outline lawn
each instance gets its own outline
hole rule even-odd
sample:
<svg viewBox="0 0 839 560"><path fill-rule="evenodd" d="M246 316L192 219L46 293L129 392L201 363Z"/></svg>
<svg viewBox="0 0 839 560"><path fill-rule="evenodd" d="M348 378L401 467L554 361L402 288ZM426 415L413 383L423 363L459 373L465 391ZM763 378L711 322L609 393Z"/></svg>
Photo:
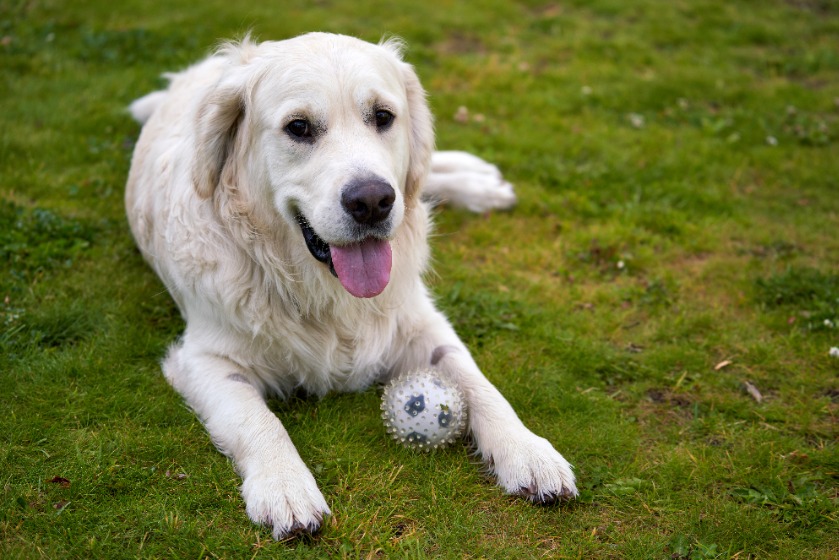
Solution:
<svg viewBox="0 0 839 560"><path fill-rule="evenodd" d="M839 410L839 359L828 354L839 340L839 5L829 0L642 0L351 2L22 1L0 2L0 431L0 558L517 558L806 559L839 557L837 417ZM468 150L497 163L516 186L520 204L511 211L479 216L448 208L438 211L430 286L483 369L534 431L546 437L575 465L581 494L576 502L537 508L500 492L463 445L425 455L390 442L379 417L379 391L272 403L335 512L317 538L277 543L246 518L235 472L160 373L159 360L184 326L171 299L133 246L121 200L137 128L124 109L133 99L163 85L160 75L199 59L221 40L250 30L261 39L280 39L313 30L341 32L374 41L387 34L403 36L437 118L438 148Z"/></svg>

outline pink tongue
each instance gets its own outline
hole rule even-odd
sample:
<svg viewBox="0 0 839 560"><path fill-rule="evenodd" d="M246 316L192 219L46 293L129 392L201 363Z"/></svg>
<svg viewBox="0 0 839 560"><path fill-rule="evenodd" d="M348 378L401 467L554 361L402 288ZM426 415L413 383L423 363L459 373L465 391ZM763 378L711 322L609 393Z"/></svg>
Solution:
<svg viewBox="0 0 839 560"><path fill-rule="evenodd" d="M374 297L382 292L389 282L392 260L392 253L389 241L369 238L359 243L345 246L330 246L331 255L333 266L343 287L355 297L366 298Z"/></svg>

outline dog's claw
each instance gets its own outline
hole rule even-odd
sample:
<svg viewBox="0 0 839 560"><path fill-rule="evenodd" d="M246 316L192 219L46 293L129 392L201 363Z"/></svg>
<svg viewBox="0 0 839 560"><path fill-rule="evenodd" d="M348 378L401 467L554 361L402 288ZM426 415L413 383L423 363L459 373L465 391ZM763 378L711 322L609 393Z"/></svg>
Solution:
<svg viewBox="0 0 839 560"><path fill-rule="evenodd" d="M322 527L320 523L303 524L297 521L295 521L293 525L286 531L278 532L274 535L276 540L281 541L289 541L308 538L309 537L315 537L319 535Z"/></svg>
<svg viewBox="0 0 839 560"><path fill-rule="evenodd" d="M528 500L532 503L538 505L549 506L568 501L574 498L575 494L569 489L564 487L558 492L539 492L535 485L531 484L530 486L521 488L516 494Z"/></svg>

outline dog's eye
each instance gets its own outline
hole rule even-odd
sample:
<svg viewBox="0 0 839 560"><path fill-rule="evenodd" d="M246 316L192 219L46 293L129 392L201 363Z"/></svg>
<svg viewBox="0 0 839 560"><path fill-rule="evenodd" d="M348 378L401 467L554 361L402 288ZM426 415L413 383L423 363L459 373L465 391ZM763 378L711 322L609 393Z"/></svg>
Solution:
<svg viewBox="0 0 839 560"><path fill-rule="evenodd" d="M295 119L285 126L285 130L294 137L303 139L312 138L312 133L311 126L309 122L303 119Z"/></svg>
<svg viewBox="0 0 839 560"><path fill-rule="evenodd" d="M393 114L388 111L384 110L378 110L375 114L375 120L377 128L382 129L389 127L395 118Z"/></svg>

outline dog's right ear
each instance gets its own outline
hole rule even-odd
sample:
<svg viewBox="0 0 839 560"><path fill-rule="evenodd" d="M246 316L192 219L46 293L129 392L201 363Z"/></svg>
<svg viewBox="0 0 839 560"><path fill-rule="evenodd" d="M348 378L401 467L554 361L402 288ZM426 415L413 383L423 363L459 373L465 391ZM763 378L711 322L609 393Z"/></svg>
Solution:
<svg viewBox="0 0 839 560"><path fill-rule="evenodd" d="M232 153L239 126L246 109L245 104L244 84L237 84L235 80L223 80L207 96L197 115L197 136L196 156L193 165L193 180L197 193L203 198L211 197L219 182L225 164Z"/></svg>

